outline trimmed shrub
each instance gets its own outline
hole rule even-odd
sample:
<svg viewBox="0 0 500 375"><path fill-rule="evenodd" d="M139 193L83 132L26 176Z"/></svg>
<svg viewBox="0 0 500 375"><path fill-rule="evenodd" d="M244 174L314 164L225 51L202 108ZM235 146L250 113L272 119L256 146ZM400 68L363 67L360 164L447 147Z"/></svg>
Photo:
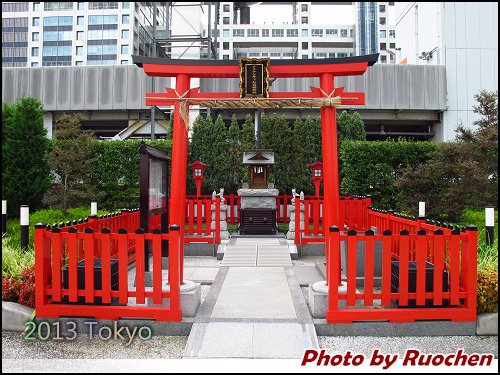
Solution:
<svg viewBox="0 0 500 375"><path fill-rule="evenodd" d="M498 312L498 269L493 267L489 267L478 270L477 289L477 312L480 313L484 312L487 313L493 313Z"/></svg>

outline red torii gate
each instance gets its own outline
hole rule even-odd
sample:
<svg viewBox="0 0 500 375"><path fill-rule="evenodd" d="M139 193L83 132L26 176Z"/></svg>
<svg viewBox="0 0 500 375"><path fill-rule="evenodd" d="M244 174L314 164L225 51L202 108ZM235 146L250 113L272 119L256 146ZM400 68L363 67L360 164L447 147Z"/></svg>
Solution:
<svg viewBox="0 0 500 375"><path fill-rule="evenodd" d="M174 109L171 180L171 195L170 224L177 224L182 228L185 221L186 177L187 171L188 137L187 125L184 120L191 104L196 106L196 101L219 99L240 99L240 92L199 92L199 88L190 88L190 78L240 78L240 68L238 60L178 60L133 56L133 62L143 69L148 76L169 77L176 77L176 89L167 88L165 93L146 93L146 106L173 105ZM334 88L334 77L339 76L361 75L378 60L378 54L343 58L311 60L307 59L297 60L272 60L269 65L269 78L298 77L319 77L320 88L311 87L311 92L269 92L269 99L330 99L334 97L340 98L340 105L365 105L365 96L363 92L344 92L344 87ZM322 137L322 151L324 182L324 208L323 223L325 229L335 225L342 230L339 218L339 207L340 195L338 169L336 110L335 106L321 106ZM179 281L183 282L183 259L184 233L181 229L178 243L170 242L171 261L175 266L179 265ZM330 253L330 243L326 241L326 249L327 260Z"/></svg>

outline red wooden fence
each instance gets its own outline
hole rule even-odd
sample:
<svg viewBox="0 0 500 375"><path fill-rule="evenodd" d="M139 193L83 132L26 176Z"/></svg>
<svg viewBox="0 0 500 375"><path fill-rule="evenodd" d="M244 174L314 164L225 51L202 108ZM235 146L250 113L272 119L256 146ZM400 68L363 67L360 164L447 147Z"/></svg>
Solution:
<svg viewBox="0 0 500 375"><path fill-rule="evenodd" d="M332 246L327 266L328 284L336 286L329 289L328 307L326 315L328 323L348 323L358 320L388 320L392 322L409 322L428 319L433 320L476 321L477 235L477 228L471 226L465 232L455 229L447 234L439 229L430 234L424 228L411 235L406 229L395 235L389 230L375 236L371 230L361 235L355 231L350 231L348 236L341 235L340 231L328 232ZM357 254L356 247L358 241L364 241L365 278L363 292L356 290L356 264ZM373 285L374 245L375 241L380 241L382 245L382 282L380 290L376 290ZM340 267L340 241L346 241L348 270L343 270L347 278L347 287L345 292L339 292L337 287ZM432 292L426 288L426 277L432 277ZM396 274L392 274L394 260L398 260L399 270ZM415 278L415 290L409 290L410 277ZM391 288L394 278L399 278L398 289ZM417 268L412 277L409 271L410 263ZM433 270L429 272L428 264L432 262ZM411 302L419 308L408 307ZM443 278L449 281L443 284ZM396 302L400 307L393 307ZM445 284L450 287L443 288Z"/></svg>

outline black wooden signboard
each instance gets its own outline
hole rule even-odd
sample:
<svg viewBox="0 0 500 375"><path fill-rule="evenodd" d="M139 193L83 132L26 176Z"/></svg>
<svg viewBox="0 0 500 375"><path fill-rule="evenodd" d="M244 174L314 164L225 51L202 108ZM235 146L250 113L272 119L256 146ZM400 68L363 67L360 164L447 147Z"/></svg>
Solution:
<svg viewBox="0 0 500 375"><path fill-rule="evenodd" d="M240 98L269 98L269 73L268 69L269 65L269 59L248 59L242 58L240 61Z"/></svg>

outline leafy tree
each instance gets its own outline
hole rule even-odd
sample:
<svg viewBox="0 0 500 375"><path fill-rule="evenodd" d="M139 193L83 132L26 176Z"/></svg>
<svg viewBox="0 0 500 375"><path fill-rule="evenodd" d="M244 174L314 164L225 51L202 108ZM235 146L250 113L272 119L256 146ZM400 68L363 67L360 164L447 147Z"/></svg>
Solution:
<svg viewBox="0 0 500 375"><path fill-rule="evenodd" d="M242 133L240 129L235 115L233 115L231 119L231 124L228 130L228 147L229 169L229 189L228 193L233 193L234 195L241 186L242 172L241 166L242 164L242 158L241 139Z"/></svg>
<svg viewBox="0 0 500 375"><path fill-rule="evenodd" d="M366 134L364 126L364 123L359 113L357 112L353 112L355 113L351 116L350 127L350 139L353 140L359 140L363 141L366 140Z"/></svg>
<svg viewBox="0 0 500 375"><path fill-rule="evenodd" d="M256 140L255 137L255 127L251 115L247 115L245 119L245 121L242 127L242 151L246 151L251 149L255 149Z"/></svg>
<svg viewBox="0 0 500 375"><path fill-rule="evenodd" d="M49 147L49 141L46 137L47 133L43 123L43 105L37 98L23 97L17 100L15 104L3 104L2 109L2 190L3 198L8 201L8 214L12 217L19 217L19 206L23 204L29 205L32 211L41 208L43 195L50 186L49 166L47 159Z"/></svg>
<svg viewBox="0 0 500 375"><path fill-rule="evenodd" d="M44 195L44 202L50 206L62 209L64 217L66 218L67 208L79 206L95 200L99 201L105 194L96 190L94 185L89 182L90 173L93 165L98 160L93 153L92 144L94 137L93 132L80 130L80 124L84 117L82 114L78 113L74 115L63 114L56 123L55 135L58 141L52 143L52 149L49 156L49 159L55 181L51 189ZM115 162L120 163L119 159Z"/></svg>

